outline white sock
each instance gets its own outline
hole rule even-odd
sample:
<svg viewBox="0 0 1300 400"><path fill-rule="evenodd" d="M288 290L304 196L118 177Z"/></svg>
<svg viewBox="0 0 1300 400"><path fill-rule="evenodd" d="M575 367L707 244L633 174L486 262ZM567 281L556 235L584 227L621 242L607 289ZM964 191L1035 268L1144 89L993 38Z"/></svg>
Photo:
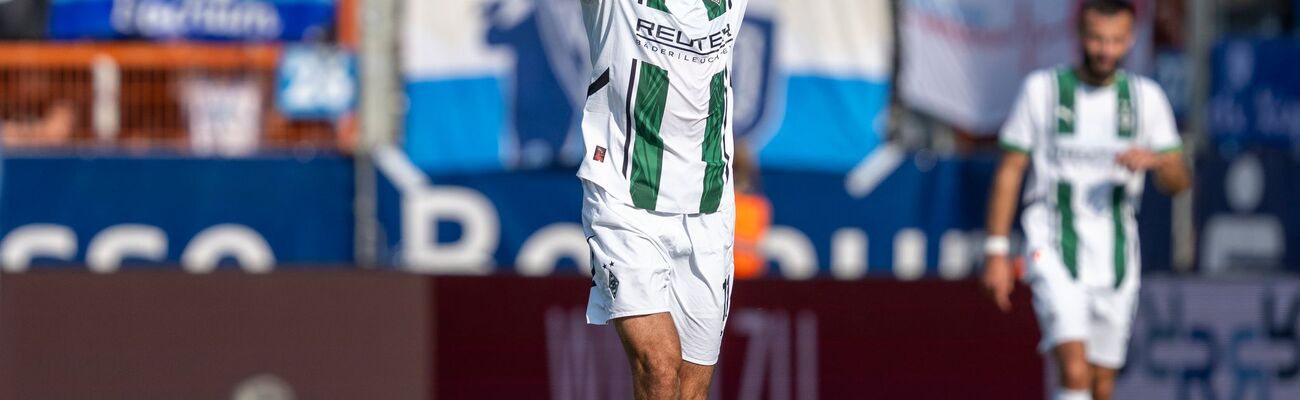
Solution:
<svg viewBox="0 0 1300 400"><path fill-rule="evenodd" d="M1057 390L1054 400L1093 400L1090 392L1086 390L1074 390L1061 388Z"/></svg>

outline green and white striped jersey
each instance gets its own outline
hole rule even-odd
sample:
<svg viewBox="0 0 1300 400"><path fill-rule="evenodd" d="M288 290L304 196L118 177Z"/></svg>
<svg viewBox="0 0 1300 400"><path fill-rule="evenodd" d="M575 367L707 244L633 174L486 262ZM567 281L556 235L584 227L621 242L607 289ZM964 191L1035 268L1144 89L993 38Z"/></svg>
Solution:
<svg viewBox="0 0 1300 400"><path fill-rule="evenodd" d="M1137 269L1137 238L1133 204L1141 198L1145 174L1130 172L1116 161L1118 155L1132 148L1142 148L1158 152L1177 151L1181 145L1169 103L1162 89L1151 80L1121 71L1111 85L1098 87L1081 82L1070 67L1036 71L1027 78L1014 108L1000 135L1003 148L1029 154L1033 162L1024 195L1027 206L1021 220L1031 251L1047 248L1056 250L1072 276L1091 285L1121 285L1128 273Z"/></svg>
<svg viewBox="0 0 1300 400"><path fill-rule="evenodd" d="M739 33L748 0L581 0L594 70L581 126L587 154L577 175L640 209L672 213L711 213L734 206L730 166L732 145L730 68L735 41Z"/></svg>

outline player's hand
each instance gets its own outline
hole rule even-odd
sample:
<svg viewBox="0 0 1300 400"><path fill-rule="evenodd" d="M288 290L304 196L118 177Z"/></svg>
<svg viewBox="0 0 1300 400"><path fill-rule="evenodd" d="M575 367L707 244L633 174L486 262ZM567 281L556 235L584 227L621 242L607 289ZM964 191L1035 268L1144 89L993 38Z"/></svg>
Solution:
<svg viewBox="0 0 1300 400"><path fill-rule="evenodd" d="M1014 288L1015 281L1013 268L1007 255L990 255L986 257L983 275L983 285L986 293L999 309L1005 313L1010 312L1011 308L1010 294Z"/></svg>
<svg viewBox="0 0 1300 400"><path fill-rule="evenodd" d="M1135 172L1143 172L1152 169L1157 168L1162 161L1160 155L1145 149L1135 148L1127 151L1117 156L1116 161L1123 166L1128 169Z"/></svg>

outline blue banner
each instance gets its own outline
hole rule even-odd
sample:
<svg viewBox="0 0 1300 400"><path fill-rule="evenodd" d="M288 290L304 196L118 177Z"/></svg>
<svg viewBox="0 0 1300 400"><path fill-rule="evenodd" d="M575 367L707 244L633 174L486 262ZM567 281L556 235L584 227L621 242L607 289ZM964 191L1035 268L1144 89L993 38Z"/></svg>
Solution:
<svg viewBox="0 0 1300 400"><path fill-rule="evenodd" d="M164 40L184 39L247 41L299 41L315 36L322 40L334 24L335 0L52 0L50 11L50 37L57 39L99 39L140 38Z"/></svg>
<svg viewBox="0 0 1300 400"><path fill-rule="evenodd" d="M1210 131L1218 142L1262 143L1280 145L1300 142L1300 74L1296 74L1296 66L1300 64L1300 44L1291 39L1272 39L1268 40L1226 40L1215 47L1213 54L1212 93L1209 104Z"/></svg>
<svg viewBox="0 0 1300 400"><path fill-rule="evenodd" d="M204 272L235 263L245 270L261 272L275 266L316 265L344 265L353 262L353 197L352 162L346 158L324 157L304 161L293 158L239 159L241 160L106 158L11 158L4 161L3 191L0 195L0 263L8 271L20 271L32 267L87 265L95 271L108 272L124 267L155 267L180 265L193 272Z"/></svg>
<svg viewBox="0 0 1300 400"><path fill-rule="evenodd" d="M995 164L993 159L958 160L908 156L884 175L874 188L862 189L859 176L822 172L768 171L763 174L763 188L773 208L773 224L762 247L769 260L768 276L798 279L815 278L856 279L866 277L912 279L924 277L965 278L982 259L982 235L988 189ZM381 163L383 175L379 201L388 263L419 272L471 274L515 273L530 276L583 273L589 256L580 222L581 181L566 171L506 172L425 177L411 167L406 173ZM1144 269L1170 271L1170 199L1148 188L1139 221Z"/></svg>
<svg viewBox="0 0 1300 400"><path fill-rule="evenodd" d="M576 166L584 155L579 126L587 88L593 78L580 2L548 0L453 0L439 1L407 0L403 49L405 82L409 105L406 116L404 146L412 161L421 168L439 174ZM767 167L838 172L848 171L874 150L884 137L892 71L892 25L889 1L829 0L808 3L797 0L756 1L749 7L735 48L731 82L734 88L733 125L737 140L746 141Z"/></svg>
<svg viewBox="0 0 1300 400"><path fill-rule="evenodd" d="M1199 238L1198 260L1201 271L1209 275L1248 274L1286 270L1300 272L1300 218L1300 186L1296 185L1296 177L1300 175L1300 159L1289 149L1276 149L1259 146L1243 148L1222 145L1220 150L1205 152L1197 161L1196 221Z"/></svg>

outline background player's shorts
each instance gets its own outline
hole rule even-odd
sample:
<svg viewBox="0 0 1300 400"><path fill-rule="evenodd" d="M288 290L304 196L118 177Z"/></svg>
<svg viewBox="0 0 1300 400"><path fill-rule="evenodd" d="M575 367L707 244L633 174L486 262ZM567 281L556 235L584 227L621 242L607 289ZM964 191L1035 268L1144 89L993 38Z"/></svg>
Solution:
<svg viewBox="0 0 1300 400"><path fill-rule="evenodd" d="M599 186L584 180L583 224L592 252L593 282L590 293L587 314L588 324L606 324L610 319L667 312L671 314L680 338L683 360L701 365L712 365L717 362L730 298L733 272L734 210L723 210L709 214L668 214L638 209L612 196Z"/></svg>
<svg viewBox="0 0 1300 400"><path fill-rule="evenodd" d="M1045 353L1061 343L1073 341L1084 341L1087 360L1092 364L1107 368L1118 369L1124 365L1136 305L1138 284L1137 274L1131 274L1118 289L1110 285L1088 285L1072 277L1054 249L1041 248L1027 255L1027 270L1026 279L1033 292L1033 303L1042 335L1039 351ZM1079 270L1086 270L1082 264Z"/></svg>

